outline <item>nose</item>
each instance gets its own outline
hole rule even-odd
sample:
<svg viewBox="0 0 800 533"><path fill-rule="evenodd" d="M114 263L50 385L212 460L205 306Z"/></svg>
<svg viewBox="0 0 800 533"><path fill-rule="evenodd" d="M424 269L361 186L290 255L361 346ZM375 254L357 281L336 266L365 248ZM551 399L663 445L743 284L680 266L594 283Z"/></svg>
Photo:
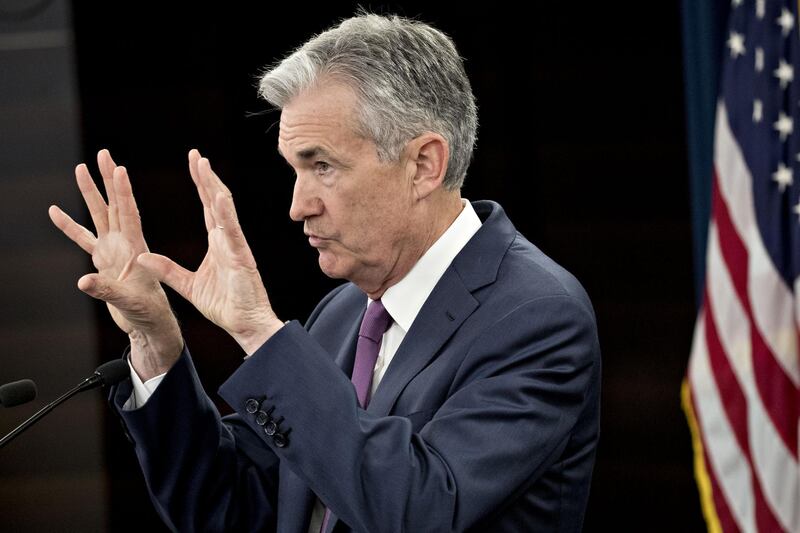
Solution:
<svg viewBox="0 0 800 533"><path fill-rule="evenodd" d="M313 179L303 178L299 173L295 180L293 192L292 202L289 213L292 220L300 222L305 220L310 217L322 214L323 210L323 202L314 189L313 183Z"/></svg>

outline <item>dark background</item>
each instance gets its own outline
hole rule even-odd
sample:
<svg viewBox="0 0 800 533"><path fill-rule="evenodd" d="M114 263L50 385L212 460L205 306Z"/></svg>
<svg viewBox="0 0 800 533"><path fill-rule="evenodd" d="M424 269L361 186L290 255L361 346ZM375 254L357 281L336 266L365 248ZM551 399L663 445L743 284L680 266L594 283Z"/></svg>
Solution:
<svg viewBox="0 0 800 533"><path fill-rule="evenodd" d="M586 525L586 531L700 531L703 525L692 475L690 438L680 406L679 391L689 353L695 310L683 95L680 14L677 3L635 4L633 8L605 3L535 3L525 11L495 2L470 8L407 2L366 5L374 10L417 17L447 32L458 45L478 100L480 121L478 145L462 196L499 201L520 231L582 280L596 307L604 361L601 438ZM299 226L288 219L292 176L276 151L278 115L256 97L257 73L314 34L354 12L355 4L314 5L253 2L164 8L168 3L73 2L65 18L73 28L81 157L93 169L96 150L106 148L129 169L150 247L193 269L206 250L202 211L186 167L186 152L196 146L206 155L233 192L240 218L279 317L305 319L317 301L338 282L324 278ZM160 530L131 447L103 409L103 484L108 504L104 527L111 531ZM170 295L202 379L210 395L240 362L236 344L173 294ZM96 323L97 363L117 356L127 343L108 317L104 305L96 304L89 315ZM36 530L11 508L0 519L23 530ZM61 204L76 191L54 190L49 201ZM85 305L85 296L72 290L65 305ZM64 529L64 519L55 517L48 531ZM50 283L74 284L76 278L63 276ZM63 181L71 182L71 168L64 167ZM91 265L76 247L72 255ZM75 218L87 220L79 208Z"/></svg>

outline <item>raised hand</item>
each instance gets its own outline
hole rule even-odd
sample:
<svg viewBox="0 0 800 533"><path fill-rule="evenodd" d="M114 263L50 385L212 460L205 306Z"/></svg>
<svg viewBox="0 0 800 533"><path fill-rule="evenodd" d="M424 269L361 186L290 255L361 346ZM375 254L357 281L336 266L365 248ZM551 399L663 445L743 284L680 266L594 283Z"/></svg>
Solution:
<svg viewBox="0 0 800 533"><path fill-rule="evenodd" d="M283 325L273 312L253 256L238 221L231 193L211 168L209 161L196 150L189 152L189 167L191 176L197 188L204 210L205 223L208 234L208 252L196 272L192 272L178 265L164 256L147 253L140 255L138 261L158 279L171 287L190 302L207 318L227 331L247 353L251 354Z"/></svg>
<svg viewBox="0 0 800 533"><path fill-rule="evenodd" d="M98 164L103 180L108 203L103 198L96 186L85 164L78 165L75 172L78 185L96 230L96 235L76 222L55 205L50 207L49 214L52 221L64 234L90 255L97 272L85 275L78 280L78 288L93 297L105 301L114 321L131 339L131 356L134 367L144 380L169 369L180 354L183 343L178 325L164 292L157 279L136 261L137 257L149 251L142 232L139 214L126 169L116 165L107 150L98 152Z"/></svg>

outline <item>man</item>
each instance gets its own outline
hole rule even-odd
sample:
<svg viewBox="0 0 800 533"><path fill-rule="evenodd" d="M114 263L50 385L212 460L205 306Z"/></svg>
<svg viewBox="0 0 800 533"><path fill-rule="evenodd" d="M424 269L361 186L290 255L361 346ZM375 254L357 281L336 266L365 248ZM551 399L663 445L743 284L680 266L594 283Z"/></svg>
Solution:
<svg viewBox="0 0 800 533"><path fill-rule="evenodd" d="M109 202L104 202L84 164L75 173L97 231L95 236L54 206L49 210L53 222L92 257L98 272L80 278L78 288L107 302L115 322L129 335L132 379L112 392L113 402L131 436L157 510L174 530L314 532L323 531L580 531L586 505L597 438L600 361L594 316L589 299L575 279L518 234L497 203L463 201L459 195L475 142L477 115L473 96L456 49L448 37L428 25L401 18L361 14L316 37L263 76L261 94L281 111L278 149L297 174L289 216L302 224L325 275L349 280L323 299L304 326L276 318L237 218L232 197L206 159L192 149L188 165L203 205L209 244L207 255L195 273L147 250L126 169L116 166L106 150L97 157ZM222 420L198 382L189 354L159 281L172 287L239 343L247 358L219 391L237 413Z"/></svg>

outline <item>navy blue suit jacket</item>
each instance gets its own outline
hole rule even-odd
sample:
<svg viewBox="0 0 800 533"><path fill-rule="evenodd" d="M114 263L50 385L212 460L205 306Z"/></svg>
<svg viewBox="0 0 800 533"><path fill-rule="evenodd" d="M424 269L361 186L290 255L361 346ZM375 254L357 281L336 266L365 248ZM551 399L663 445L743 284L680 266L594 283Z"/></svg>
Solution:
<svg viewBox="0 0 800 533"><path fill-rule="evenodd" d="M412 325L366 410L360 409L350 379L358 328L367 297L351 283L338 287L319 304L303 329L297 322L287 324L237 370L218 392L238 413L222 419L200 385L187 350L142 409L122 411L121 407L132 391L127 381L112 391L112 399L132 439L157 511L177 531L267 531L306 533L315 494L334 512L327 531L392 532L511 531L579 531L582 525L598 438L600 357L594 314L589 299L577 281L518 233L497 203L477 201L474 205L483 225L445 272Z"/></svg>

